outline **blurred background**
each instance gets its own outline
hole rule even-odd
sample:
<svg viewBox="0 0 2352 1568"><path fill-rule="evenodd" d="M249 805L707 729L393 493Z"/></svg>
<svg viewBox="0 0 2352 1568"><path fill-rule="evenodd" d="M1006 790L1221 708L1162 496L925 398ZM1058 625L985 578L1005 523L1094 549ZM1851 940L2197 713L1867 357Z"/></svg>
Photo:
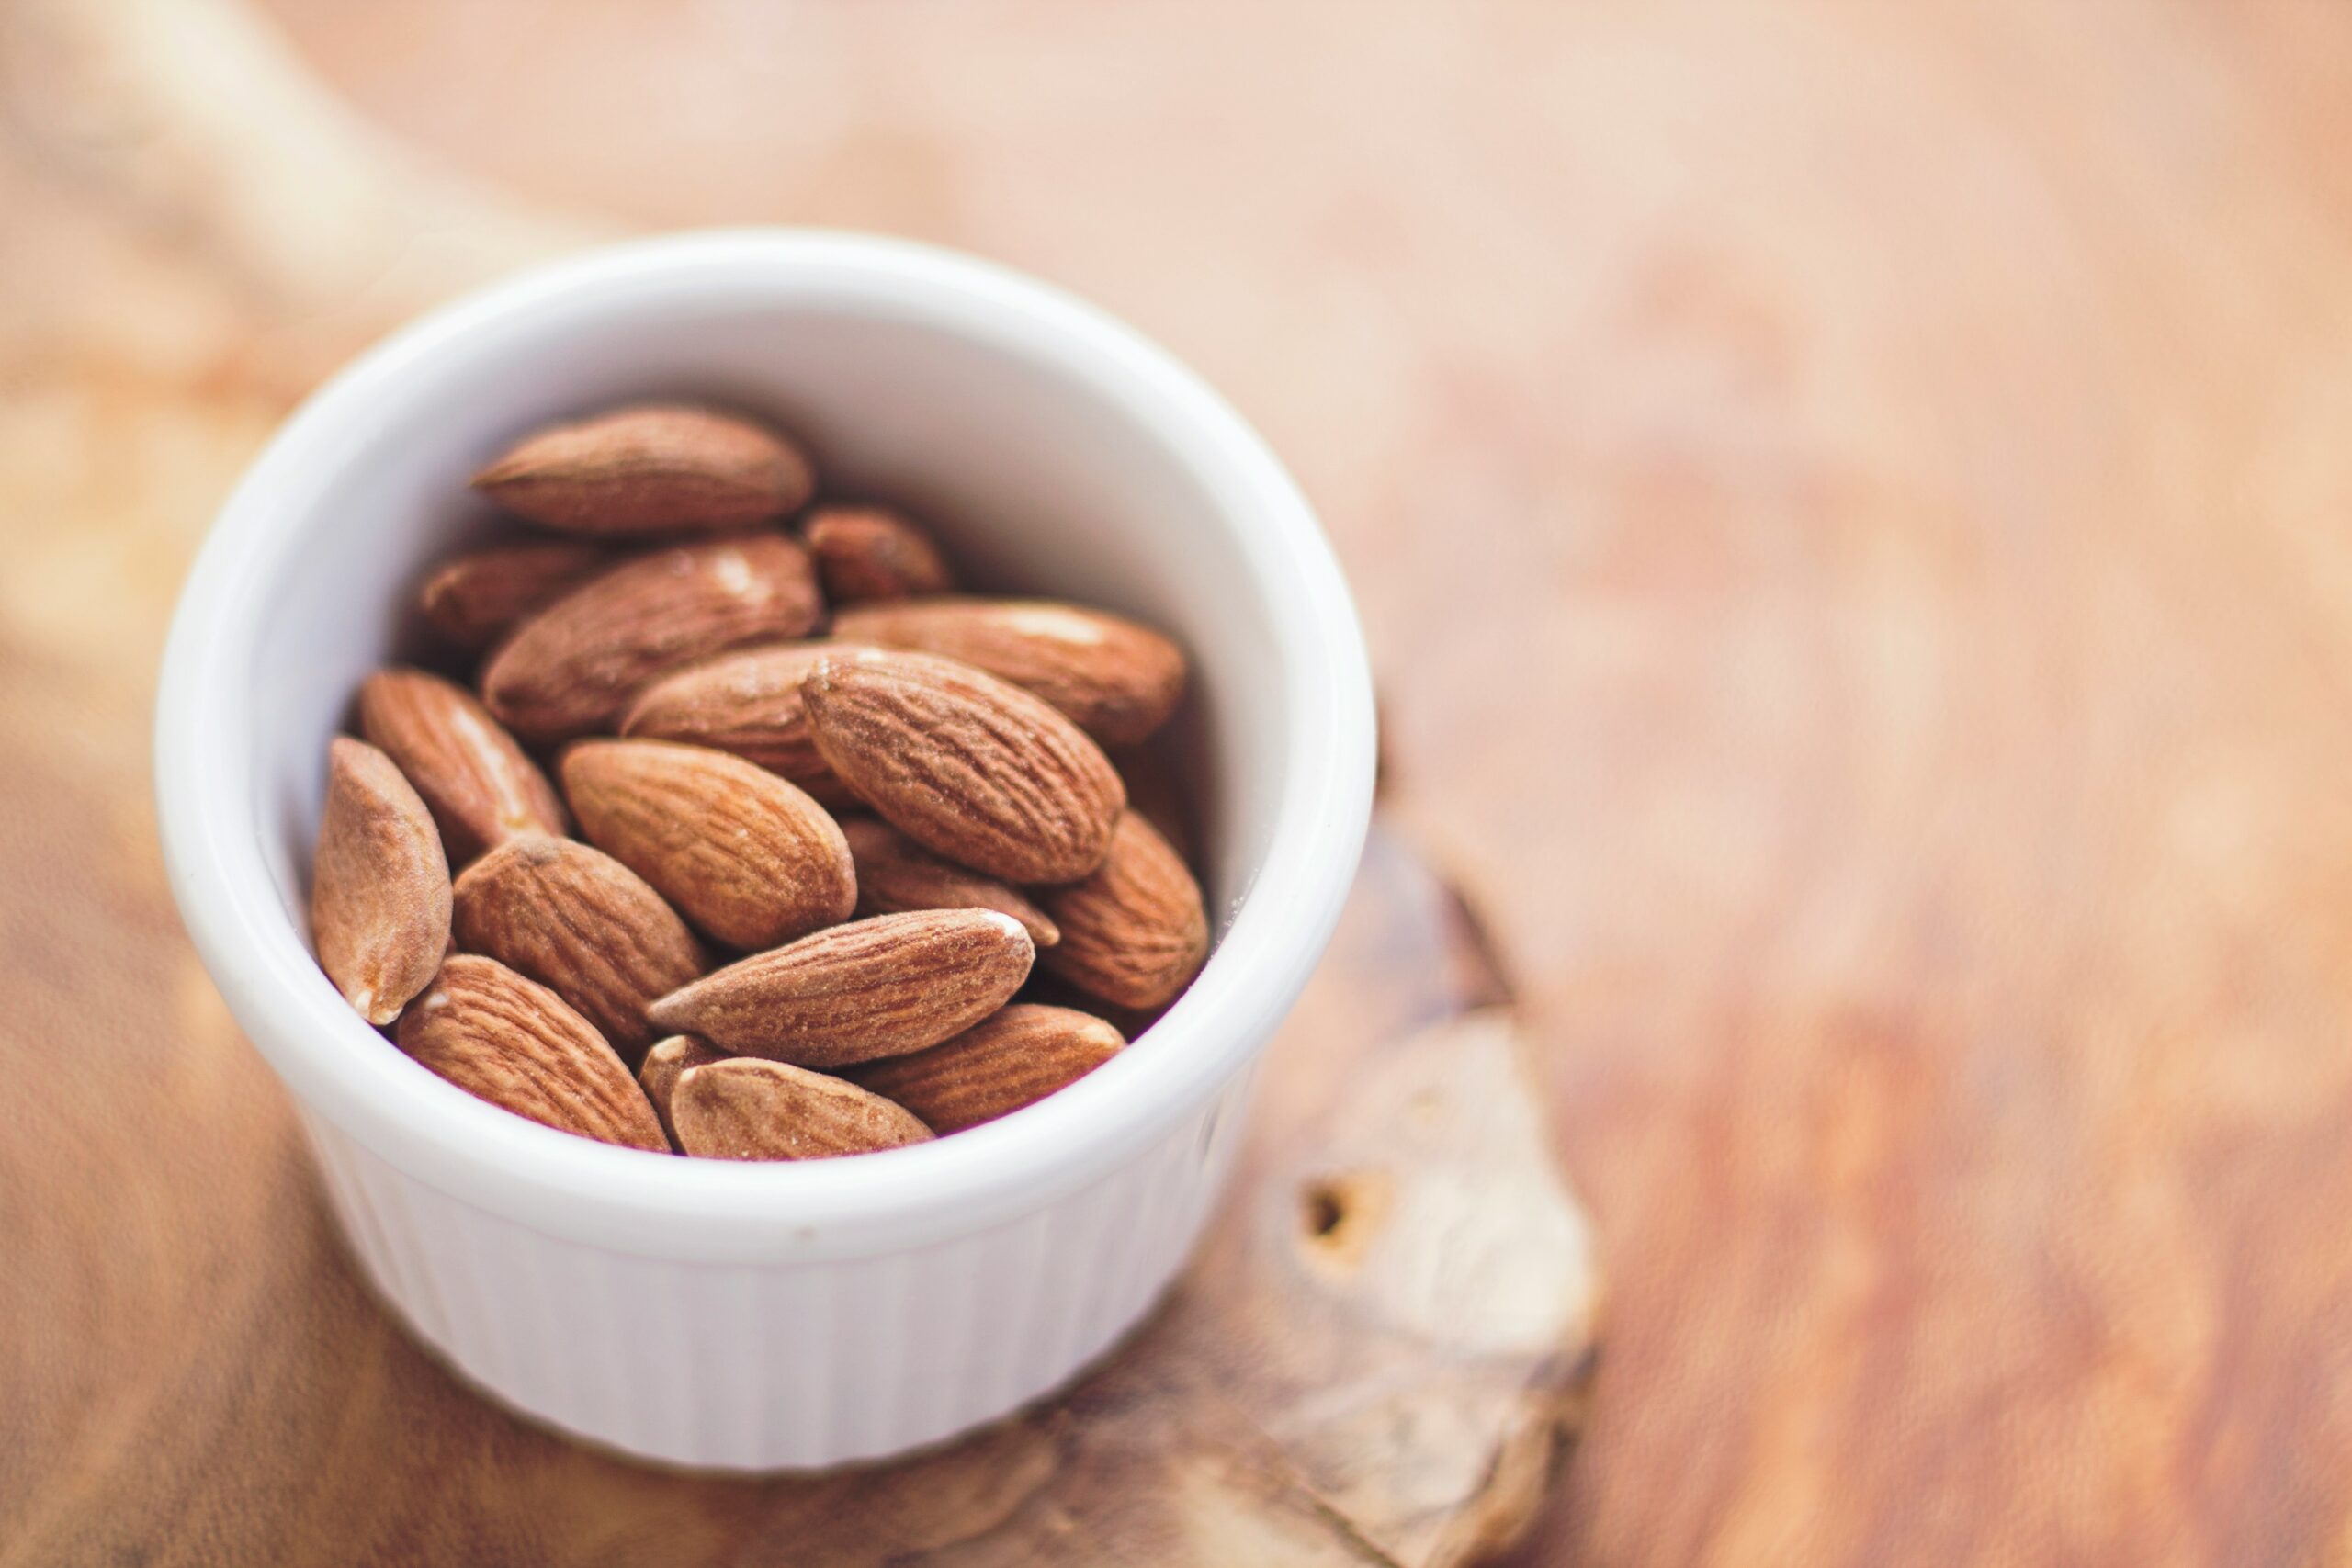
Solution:
<svg viewBox="0 0 2352 1568"><path fill-rule="evenodd" d="M2352 1556L2352 15L2338 0L2245 4L1287 0L1283 4L749 0L0 0L0 786L4 1043L22 1095L0 1146L0 1246L82 1258L88 1229L172 1225L143 1169L202 1187L224 1145L284 1118L257 1061L170 1043L226 1028L164 897L145 790L147 707L170 599L214 507L277 418L328 369L415 310L517 265L627 231L740 220L872 228L965 247L1057 281L1124 315L1204 372L1266 433L1317 504L1358 592L1384 689L1391 818L1463 882L1523 994L1560 1151L1598 1225L1610 1293L1606 1347L1584 1440L1521 1555L1525 1562L2312 1562ZM253 1259L190 1239L149 1279L0 1270L0 1324L71 1311L135 1354L201 1329L153 1299L264 1289ZM22 1340L0 1344L0 1382L73 1418L0 1438L0 1510L97 1484L110 1426L155 1416ZM134 1093L174 1108L166 1127L35 1114L46 1089L84 1106ZM220 1205L279 1201L223 1181Z"/></svg>

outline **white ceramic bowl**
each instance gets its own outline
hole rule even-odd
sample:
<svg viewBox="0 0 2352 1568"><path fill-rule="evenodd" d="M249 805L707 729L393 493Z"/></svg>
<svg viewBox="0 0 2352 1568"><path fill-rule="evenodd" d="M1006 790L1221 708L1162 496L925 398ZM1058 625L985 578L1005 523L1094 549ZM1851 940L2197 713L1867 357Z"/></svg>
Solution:
<svg viewBox="0 0 2352 1568"><path fill-rule="evenodd" d="M1328 942L1367 827L1374 738L1365 655L1345 585L1312 514L1275 458L1227 405L1161 350L1084 303L989 265L898 242L804 231L729 231L667 238L601 251L505 282L410 325L336 377L288 422L227 502L182 593L158 698L157 788L166 865L189 932L238 1021L294 1094L341 1224L382 1296L464 1376L522 1412L617 1450L693 1467L813 1467L906 1450L996 1417L1063 1382L1136 1322L1179 1269L1228 1167L1255 1060ZM831 487L905 502L989 581L1125 610L1176 633L1193 655L1196 687L1180 721L1188 770L1205 809L1204 868L1218 942L1199 981L1133 1048L1069 1089L1010 1118L922 1146L836 1161L762 1165L668 1158L564 1135L488 1106L412 1063L352 1013L313 964L301 908L327 746L361 677L388 655L419 573L482 518L465 479L491 453L533 425L627 399L672 393L715 398L764 412L809 444Z"/></svg>

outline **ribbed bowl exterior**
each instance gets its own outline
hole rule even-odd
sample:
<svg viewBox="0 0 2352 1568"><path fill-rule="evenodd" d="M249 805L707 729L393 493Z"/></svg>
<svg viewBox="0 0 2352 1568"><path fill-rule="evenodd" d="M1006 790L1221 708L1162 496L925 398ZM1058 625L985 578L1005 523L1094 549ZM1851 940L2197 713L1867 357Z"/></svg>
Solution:
<svg viewBox="0 0 2352 1568"><path fill-rule="evenodd" d="M1007 1224L920 1248L822 1261L715 1265L635 1255L556 1238L458 1200L405 1174L314 1113L303 1118L342 1230L381 1297L462 1377L521 1415L628 1455L688 1468L758 1471L828 1467L936 1443L1005 1415L1066 1382L1141 1320L1182 1267L1230 1167L1250 1087L1244 1074L1163 1139L1102 1180Z"/></svg>

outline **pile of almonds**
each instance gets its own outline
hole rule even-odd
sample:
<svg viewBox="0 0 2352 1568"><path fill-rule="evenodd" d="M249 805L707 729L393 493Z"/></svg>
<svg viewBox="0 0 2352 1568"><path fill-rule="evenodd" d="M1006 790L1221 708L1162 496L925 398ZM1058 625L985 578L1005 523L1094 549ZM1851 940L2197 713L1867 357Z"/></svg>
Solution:
<svg viewBox="0 0 2352 1568"><path fill-rule="evenodd" d="M358 693L358 732L332 741L311 909L319 963L351 1004L422 1065L492 1104L565 1132L647 1150L752 1160L821 1157L905 1145L995 1119L1050 1094L1109 1058L1189 984L1205 959L1209 932L1199 886L1164 831L1182 834L1165 780L1136 749L1166 721L1185 687L1185 659L1168 638L1122 617L1067 604L962 597L937 544L907 517L882 508L818 503L812 465L776 430L707 408L647 404L538 432L481 471L475 488L545 536L452 558L423 586L421 613L458 660L479 660L476 691L421 668L382 669Z"/></svg>

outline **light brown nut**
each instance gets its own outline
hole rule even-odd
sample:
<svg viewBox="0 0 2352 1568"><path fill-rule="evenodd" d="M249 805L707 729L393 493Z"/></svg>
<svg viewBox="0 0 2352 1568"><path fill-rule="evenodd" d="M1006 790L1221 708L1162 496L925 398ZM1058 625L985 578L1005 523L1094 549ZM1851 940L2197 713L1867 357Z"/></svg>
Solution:
<svg viewBox="0 0 2352 1568"><path fill-rule="evenodd" d="M1102 1019L1072 1009L1013 1003L952 1040L918 1053L876 1061L845 1070L849 1079L909 1109L941 1136L1006 1115L1052 1094L1105 1062L1125 1045L1118 1030Z"/></svg>
<svg viewBox="0 0 2352 1568"><path fill-rule="evenodd" d="M1201 890L1185 864L1142 817L1131 811L1121 818L1109 854L1097 873L1076 884L1042 891L1039 899L1062 931L1062 941L1045 956L1048 970L1087 992L1125 1008L1153 1009L1180 993L1203 966L1208 950L1208 926Z"/></svg>
<svg viewBox="0 0 2352 1568"><path fill-rule="evenodd" d="M541 743L584 734L611 723L642 686L658 675L705 657L752 643L800 637L816 625L823 611L809 558L801 546L777 534L757 533L661 549L623 562L581 585L524 622L492 653L482 674L483 697L490 710L524 739Z"/></svg>
<svg viewBox="0 0 2352 1568"><path fill-rule="evenodd" d="M803 536L817 560L827 595L836 605L952 592L956 582L946 561L929 534L900 514L887 508L865 506L830 506L815 510L803 524Z"/></svg>
<svg viewBox="0 0 2352 1568"><path fill-rule="evenodd" d="M590 1021L625 1060L635 1060L656 1036L644 1013L650 1002L698 976L707 965L704 951L680 918L650 886L617 860L588 845L539 834L513 838L475 863L455 883L454 930L463 950L490 956L548 987Z"/></svg>
<svg viewBox="0 0 2352 1568"><path fill-rule="evenodd" d="M1034 946L1017 920L991 910L942 910L880 916L831 928L718 970L654 1003L648 1014L661 1029L694 1034L725 1050L823 1068L924 1049L967 1029L1005 1003L1025 980L1034 958Z"/></svg>
<svg viewBox="0 0 2352 1568"><path fill-rule="evenodd" d="M1185 689L1186 660L1171 640L1133 621L1108 613L1050 601L941 597L853 606L837 615L833 631L841 639L930 652L976 666L1042 697L1104 745L1134 744L1156 730L1170 715Z"/></svg>
<svg viewBox="0 0 2352 1568"><path fill-rule="evenodd" d="M890 1101L840 1079L771 1060L734 1059L689 1068L680 1076L672 1098L672 1116L682 1152L694 1156L741 1160L796 1160L831 1157L881 1150L929 1141L933 1134L916 1116Z"/></svg>
<svg viewBox="0 0 2352 1568"><path fill-rule="evenodd" d="M731 1059L724 1053L689 1036L676 1035L657 1042L648 1050L637 1077L673 1148L677 1146L676 1132L672 1118L672 1100L678 1079L689 1068Z"/></svg>
<svg viewBox="0 0 2352 1568"><path fill-rule="evenodd" d="M848 786L894 826L929 850L1014 884L1066 882L1083 876L1100 863L1125 801L1124 785L1098 746L1057 711L1022 689L955 660L917 653L857 650L820 660L804 681L804 700L819 750Z"/></svg>
<svg viewBox="0 0 2352 1568"><path fill-rule="evenodd" d="M777 518L802 506L814 490L814 473L805 455L779 433L741 416L684 405L648 403L546 428L524 439L474 477L473 485L508 509L544 526L596 536L718 531Z"/></svg>
<svg viewBox="0 0 2352 1568"><path fill-rule="evenodd" d="M650 1104L620 1060L590 1023L548 989L487 957L462 953L447 960L430 986L401 1014L397 1041L405 1053L447 1080L496 1106L560 1131L619 1145L666 1153L669 1147Z"/></svg>
<svg viewBox="0 0 2352 1568"><path fill-rule="evenodd" d="M372 1024L387 1024L432 978L447 945L450 931L451 892L446 856L427 807L390 759L365 742L339 736L330 743L327 787L314 856L310 922L320 965L352 1006Z"/></svg>
<svg viewBox="0 0 2352 1568"><path fill-rule="evenodd" d="M846 646L821 640L750 649L704 660L665 676L646 687L630 705L617 727L624 737L673 740L730 752L786 777L828 806L847 805L855 800L818 751L806 719L800 682L818 660Z"/></svg>
<svg viewBox="0 0 2352 1568"><path fill-rule="evenodd" d="M488 848L519 832L564 833L568 820L559 796L535 762L469 693L447 681L420 670L390 667L368 677L360 689L357 710L363 734L399 765L431 811L452 865L462 865Z"/></svg>
<svg viewBox="0 0 2352 1568"><path fill-rule="evenodd" d="M586 740L569 749L559 764L565 790L584 835L648 881L695 925L721 942L741 949L768 948L849 917L855 905L854 872L847 843L833 818L802 790L775 773L724 752L658 740Z"/></svg>
<svg viewBox="0 0 2352 1568"><path fill-rule="evenodd" d="M454 647L470 653L485 649L527 615L549 604L571 589L615 561L613 552L593 544L552 541L488 547L456 557L441 564L420 590L419 609L433 627Z"/></svg>
<svg viewBox="0 0 2352 1568"><path fill-rule="evenodd" d="M849 818L841 824L856 868L857 913L862 916L945 908L989 908L1010 915L1023 925L1039 950L1059 942L1058 930L1035 903L1007 884L967 869L931 853L883 822L865 818Z"/></svg>

